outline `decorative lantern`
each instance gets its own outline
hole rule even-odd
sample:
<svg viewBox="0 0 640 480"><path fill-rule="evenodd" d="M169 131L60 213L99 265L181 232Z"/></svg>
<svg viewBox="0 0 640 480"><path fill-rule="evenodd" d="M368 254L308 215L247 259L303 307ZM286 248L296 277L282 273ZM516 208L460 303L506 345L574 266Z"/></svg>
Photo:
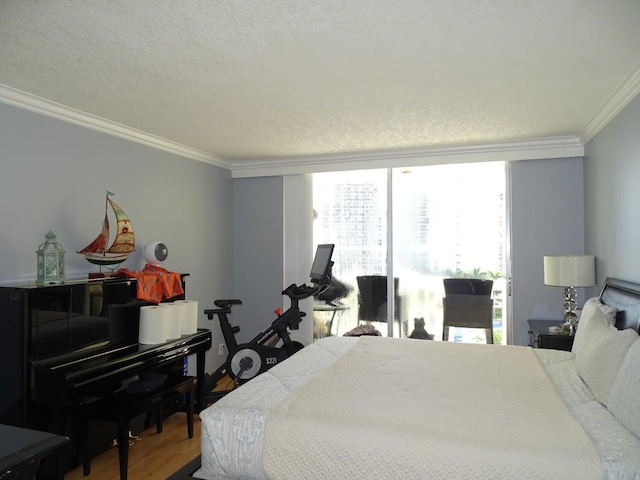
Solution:
<svg viewBox="0 0 640 480"><path fill-rule="evenodd" d="M45 235L46 241L40 245L36 252L37 256L37 283L42 284L46 283L51 284L64 283L64 257L65 251L61 245L55 241L56 236L51 230Z"/></svg>

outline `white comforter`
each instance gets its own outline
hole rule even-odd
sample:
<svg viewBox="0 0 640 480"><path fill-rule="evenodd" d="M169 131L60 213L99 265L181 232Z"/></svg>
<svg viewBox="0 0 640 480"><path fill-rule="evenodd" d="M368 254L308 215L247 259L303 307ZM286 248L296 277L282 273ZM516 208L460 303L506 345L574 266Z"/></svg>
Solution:
<svg viewBox="0 0 640 480"><path fill-rule="evenodd" d="M542 478L603 478L602 464L592 442L566 406L533 350L528 348L456 344L366 337L356 338L337 338L331 337L303 349L290 361L284 362L230 394L202 413L202 467L196 476L200 478L293 479L452 478L513 479Z"/></svg>

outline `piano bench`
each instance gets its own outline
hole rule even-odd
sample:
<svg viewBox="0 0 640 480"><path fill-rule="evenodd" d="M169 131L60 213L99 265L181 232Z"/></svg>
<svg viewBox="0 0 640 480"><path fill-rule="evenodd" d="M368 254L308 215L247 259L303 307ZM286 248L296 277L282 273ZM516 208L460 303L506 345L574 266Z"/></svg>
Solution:
<svg viewBox="0 0 640 480"><path fill-rule="evenodd" d="M123 390L90 404L85 405L83 409L81 432L81 456L83 463L83 472L86 477L90 474L90 466L91 460L88 443L89 437L89 418L117 422L117 439L119 454L120 480L127 480L130 421L143 414L155 410L156 416L156 429L158 433L162 432L164 408L170 402L178 400L181 396L186 395L187 430L189 439L193 437L194 398L195 392L194 383L195 377L176 375L171 375L163 385L151 392L139 394L130 394Z"/></svg>

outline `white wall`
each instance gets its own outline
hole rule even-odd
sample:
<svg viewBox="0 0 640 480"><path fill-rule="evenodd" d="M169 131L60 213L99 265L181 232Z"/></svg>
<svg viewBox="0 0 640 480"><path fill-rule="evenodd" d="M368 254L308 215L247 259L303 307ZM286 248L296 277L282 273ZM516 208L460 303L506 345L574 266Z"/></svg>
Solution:
<svg viewBox="0 0 640 480"><path fill-rule="evenodd" d="M283 288L294 283L298 285L305 283L309 284L311 266L316 247L312 245L313 231L313 188L312 175L306 175L288 175L284 177L284 216L285 220L284 227L285 267ZM300 310L307 314L296 333L310 343L313 337L313 299L310 297L299 302ZM290 303L289 298L283 297L283 310L289 307Z"/></svg>
<svg viewBox="0 0 640 480"><path fill-rule="evenodd" d="M596 256L596 273L598 285L601 286L607 276L631 281L640 282L640 96L636 96L606 127L587 144L585 151L585 194L586 240L587 249ZM597 288L590 293L597 294Z"/></svg>
<svg viewBox="0 0 640 480"><path fill-rule="evenodd" d="M232 181L229 171L3 104L0 106L0 284L29 283L35 280L36 258L35 252L48 230L53 230L66 251L67 278L86 278L88 272L99 270L76 252L94 239L101 229L106 189L114 193L113 199L130 217L136 236L136 250L121 267L139 271L144 265L141 250L148 241L161 240L169 246L169 256L163 266L170 270L191 274L187 279L187 297L198 301L201 313L217 297L231 296L233 291L232 224ZM219 328L200 314L199 327L213 327L214 344L218 344ZM212 370L219 360L208 353L207 370Z"/></svg>

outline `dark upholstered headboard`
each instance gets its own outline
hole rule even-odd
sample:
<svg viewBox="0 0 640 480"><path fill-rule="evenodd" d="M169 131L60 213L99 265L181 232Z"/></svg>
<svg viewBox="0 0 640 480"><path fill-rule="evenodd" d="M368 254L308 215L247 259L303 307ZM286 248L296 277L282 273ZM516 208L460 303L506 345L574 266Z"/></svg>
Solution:
<svg viewBox="0 0 640 480"><path fill-rule="evenodd" d="M616 321L616 326L619 330L630 328L640 332L640 284L612 278L606 278L599 296L602 303L614 307L618 310Z"/></svg>

